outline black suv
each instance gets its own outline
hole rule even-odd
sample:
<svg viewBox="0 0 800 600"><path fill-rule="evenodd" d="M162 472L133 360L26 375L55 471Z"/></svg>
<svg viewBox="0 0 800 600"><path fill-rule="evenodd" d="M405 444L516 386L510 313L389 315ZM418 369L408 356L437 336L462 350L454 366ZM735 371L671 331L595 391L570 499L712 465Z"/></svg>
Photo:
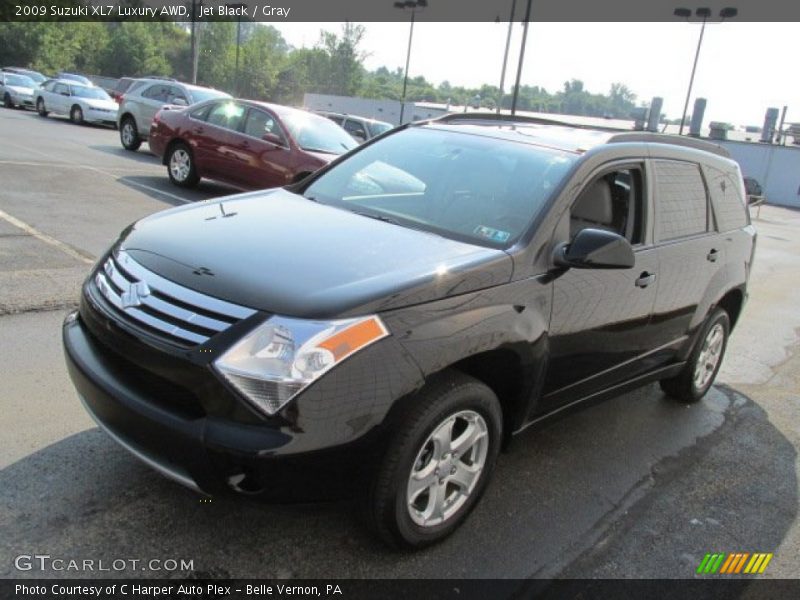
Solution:
<svg viewBox="0 0 800 600"><path fill-rule="evenodd" d="M157 213L128 227L85 282L79 310L66 318L63 335L69 372L88 411L113 438L157 471L209 495L227 490L287 500L357 491L370 523L383 540L402 546L419 547L443 538L461 523L486 489L499 451L515 433L566 408L658 380L666 394L685 402L698 401L711 386L745 299L756 234L748 219L741 170L718 146L687 138L580 128L536 120L469 114L407 125L357 148L292 187L238 195Z"/></svg>

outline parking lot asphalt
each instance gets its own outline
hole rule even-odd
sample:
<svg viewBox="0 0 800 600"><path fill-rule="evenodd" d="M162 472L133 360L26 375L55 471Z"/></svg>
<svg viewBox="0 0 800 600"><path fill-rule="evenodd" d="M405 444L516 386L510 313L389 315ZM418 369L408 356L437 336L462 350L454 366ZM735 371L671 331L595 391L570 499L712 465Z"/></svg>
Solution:
<svg viewBox="0 0 800 600"><path fill-rule="evenodd" d="M799 552L797 451L800 446L800 354L798 350L800 323L800 213L771 206L762 209L750 301L733 336L718 382L703 401L690 407L673 403L654 384L524 433L501 458L491 487L466 524L441 545L416 553L389 552L362 529L348 504L274 506L239 497L217 497L209 502L152 472L98 430L83 410L65 372L60 339L60 321L77 300L79 286L95 259L131 221L164 208L234 192L225 186L203 182L197 190L180 190L169 183L163 166L143 149L136 153L124 152L113 129L75 126L59 118L43 119L31 112L0 110L0 369L3 443L0 447L0 577L90 577L98 572L16 571L13 558L21 554L43 553L67 559L166 558L193 560L194 572L113 571L102 576L331 577L691 577L705 552L775 552L766 576L798 577Z"/></svg>

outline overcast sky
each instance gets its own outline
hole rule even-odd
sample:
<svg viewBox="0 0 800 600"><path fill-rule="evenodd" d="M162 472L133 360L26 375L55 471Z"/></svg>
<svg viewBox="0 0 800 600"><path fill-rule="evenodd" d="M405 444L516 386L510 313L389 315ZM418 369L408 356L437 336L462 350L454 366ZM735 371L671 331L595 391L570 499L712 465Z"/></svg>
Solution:
<svg viewBox="0 0 800 600"><path fill-rule="evenodd" d="M624 82L638 97L636 102L658 96L664 97L664 112L670 118L680 118L700 29L700 25L680 21L663 23L530 23L522 83L543 86L552 94L562 88L564 81L573 78L582 80L588 92L607 93L612 82ZM707 25L689 108L690 113L695 96L708 99L705 124L712 120L761 125L766 108L788 105L787 122L800 121L800 80L797 76L797 23L732 23ZM446 80L454 85L475 86L487 82L498 86L508 23L419 23L415 25L410 70L411 77L421 75L436 84ZM370 70L384 65L391 69L404 66L409 30L409 23L367 23L363 49L370 53L364 65ZM318 41L320 28L340 33L341 23L273 23L293 47L312 46ZM506 81L506 91L514 80L523 28L518 22L514 27Z"/></svg>

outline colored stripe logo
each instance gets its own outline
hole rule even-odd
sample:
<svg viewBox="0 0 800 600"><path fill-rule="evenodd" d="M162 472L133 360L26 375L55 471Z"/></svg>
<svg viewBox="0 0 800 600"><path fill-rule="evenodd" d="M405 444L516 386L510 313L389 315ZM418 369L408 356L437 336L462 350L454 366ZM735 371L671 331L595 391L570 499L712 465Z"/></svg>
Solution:
<svg viewBox="0 0 800 600"><path fill-rule="evenodd" d="M773 556L773 553L753 553L739 552L737 553L707 553L696 570L696 574L759 574L764 573Z"/></svg>

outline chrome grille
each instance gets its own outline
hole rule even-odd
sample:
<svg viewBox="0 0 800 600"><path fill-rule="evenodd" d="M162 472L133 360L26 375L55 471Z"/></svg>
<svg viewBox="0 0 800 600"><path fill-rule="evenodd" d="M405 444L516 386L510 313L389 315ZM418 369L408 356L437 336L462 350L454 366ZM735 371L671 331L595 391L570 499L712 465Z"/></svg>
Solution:
<svg viewBox="0 0 800 600"><path fill-rule="evenodd" d="M223 331L237 322L254 314L255 310L218 299L181 286L146 269L123 251L118 251L115 256L110 256L95 276L94 282L102 295L122 316L181 344L202 344L215 334Z"/></svg>

